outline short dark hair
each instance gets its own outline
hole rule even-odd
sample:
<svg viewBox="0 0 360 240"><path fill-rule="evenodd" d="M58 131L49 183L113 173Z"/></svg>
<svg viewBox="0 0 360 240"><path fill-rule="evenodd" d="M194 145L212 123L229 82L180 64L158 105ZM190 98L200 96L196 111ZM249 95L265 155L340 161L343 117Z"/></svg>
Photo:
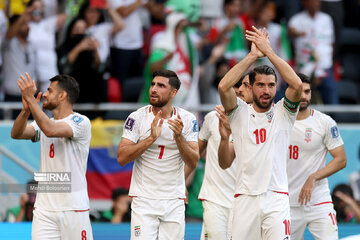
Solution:
<svg viewBox="0 0 360 240"><path fill-rule="evenodd" d="M277 77L274 69L271 67L267 65L263 65L255 68L251 71L250 70L249 77L249 81L251 86L253 86L254 82L255 82L255 78L257 74L269 75L273 75L275 78L275 82L277 82Z"/></svg>
<svg viewBox="0 0 360 240"><path fill-rule="evenodd" d="M59 74L50 79L50 82L54 82L56 81L58 82L58 86L67 93L68 97L68 101L72 104L74 104L78 98L79 96L80 91L78 82L71 76L64 74Z"/></svg>
<svg viewBox="0 0 360 240"><path fill-rule="evenodd" d="M240 79L234 86L234 87L239 88L241 86L244 79L247 75L247 73L245 73Z"/></svg>
<svg viewBox="0 0 360 240"><path fill-rule="evenodd" d="M169 84L174 88L178 90L179 90L180 86L181 86L181 82L178 77L176 73L170 70L160 69L162 70L155 71L153 74L153 78L156 78L154 77L159 76L164 77L169 79Z"/></svg>
<svg viewBox="0 0 360 240"><path fill-rule="evenodd" d="M310 77L309 77L306 75L302 73L297 73L298 77L301 79L302 83L309 83L307 84L311 85L311 82Z"/></svg>
<svg viewBox="0 0 360 240"><path fill-rule="evenodd" d="M128 190L124 188L120 188L122 187L118 188L117 188L112 191L112 200L114 201L120 196L124 195L128 195Z"/></svg>

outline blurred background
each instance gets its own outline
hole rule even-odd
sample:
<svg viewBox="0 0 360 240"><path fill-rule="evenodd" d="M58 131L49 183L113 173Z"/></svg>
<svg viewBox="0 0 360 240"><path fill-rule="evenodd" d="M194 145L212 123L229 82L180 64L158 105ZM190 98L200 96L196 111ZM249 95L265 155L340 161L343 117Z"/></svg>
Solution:
<svg viewBox="0 0 360 240"><path fill-rule="evenodd" d="M0 0L0 180L1 184L0 201L0 227L11 232L14 228L4 222L22 222L31 221L34 196L26 192L26 186L33 178L33 173L38 170L40 151L38 143L11 140L10 135L12 123L22 107L20 91L15 83L19 75L28 72L36 82L39 91L45 92L49 84L49 79L59 73L72 75L79 83L81 91L75 110L88 116L92 121L92 137L87 172L88 190L91 203L91 217L94 223L94 235L99 239L113 239L101 233L116 233L129 231L129 208L130 200L127 196L131 176L132 164L122 167L116 162L116 150L122 134L123 121L129 113L148 103L148 94L153 72L160 69L170 69L177 73L183 84L173 103L195 113L201 125L204 115L220 103L217 85L226 72L249 52L250 46L244 37L245 30L251 30L251 26L266 27L269 34L272 48L297 71L309 75L312 80L313 107L330 115L338 122L348 159L347 167L329 178L331 191L340 185L340 189L345 189L357 204L360 200L360 106L360 7L360 2L355 0L125 0ZM202 206L197 197L202 181L205 161L201 158L192 181L188 182L189 198L186 213L187 228L186 239L198 239L201 227ZM355 216L342 218L338 215L340 238L360 233L360 225L353 225L358 221ZM279 75L276 100L283 98L286 85ZM23 229L23 234L18 239L30 239L31 226L24 223L18 229ZM264 64L272 65L265 57L257 61L251 68ZM105 222L121 223L117 229L112 225L101 225ZM0 230L0 239L17 239L13 237L1 237L5 232Z"/></svg>

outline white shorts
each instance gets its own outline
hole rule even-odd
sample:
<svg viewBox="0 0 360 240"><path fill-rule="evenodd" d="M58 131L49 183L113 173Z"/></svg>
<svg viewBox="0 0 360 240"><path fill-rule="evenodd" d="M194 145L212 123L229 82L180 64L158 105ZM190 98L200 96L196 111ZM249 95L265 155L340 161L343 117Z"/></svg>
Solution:
<svg viewBox="0 0 360 240"><path fill-rule="evenodd" d="M290 216L289 199L288 195L282 193L278 193L271 191L269 191L260 195L241 195L235 198L233 212L232 239L237 240L262 239L277 240L290 239Z"/></svg>
<svg viewBox="0 0 360 240"><path fill-rule="evenodd" d="M291 213L292 229L292 239L294 240L303 239L304 233L306 226L307 226L310 232L314 237L315 239L322 240L338 240L338 229L336 219L336 213L331 202L326 204L311 206L290 207Z"/></svg>
<svg viewBox="0 0 360 240"><path fill-rule="evenodd" d="M201 240L226 240L231 239L231 232L232 212L232 208L227 208L213 202L205 200L202 201L203 209L203 225L201 237Z"/></svg>
<svg viewBox="0 0 360 240"><path fill-rule="evenodd" d="M149 199L141 197L133 197L131 205L131 239L136 240L168 240L172 239L177 240L183 240L185 232L185 207L184 200L180 199L168 199L164 200L154 199Z"/></svg>
<svg viewBox="0 0 360 240"><path fill-rule="evenodd" d="M37 208L33 210L32 233L32 240L46 240L51 239L72 240L76 239L87 240L92 240L93 238L92 230L89 215L89 211L51 211L41 210Z"/></svg>

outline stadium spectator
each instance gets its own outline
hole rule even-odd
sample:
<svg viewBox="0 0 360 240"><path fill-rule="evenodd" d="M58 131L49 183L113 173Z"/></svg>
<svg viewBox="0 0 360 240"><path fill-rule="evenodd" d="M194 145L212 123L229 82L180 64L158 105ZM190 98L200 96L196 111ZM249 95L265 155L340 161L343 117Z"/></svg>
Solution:
<svg viewBox="0 0 360 240"><path fill-rule="evenodd" d="M338 222L360 223L360 207L359 203L355 200L353 196L353 192L350 186L346 184L339 184L333 189L332 198L334 203L334 207L336 211L337 215L336 216Z"/></svg>
<svg viewBox="0 0 360 240"><path fill-rule="evenodd" d="M3 65L3 79L2 86L5 96L3 101L12 102L21 102L21 92L17 85L17 80L19 76L19 73L28 72L37 81L35 74L36 70L35 65L36 65L35 50L31 43L28 41L29 29L29 23L33 7L29 7L22 15L15 15L10 18L10 25L6 33L6 36L2 47Z"/></svg>
<svg viewBox="0 0 360 240"><path fill-rule="evenodd" d="M45 92L50 84L48 80L53 76L58 74L57 60L56 49L56 41L55 37L57 30L61 28L64 24L66 20L67 16L65 13L55 15L51 17L45 18L45 12L44 5L42 0L30 0L27 4L28 7L32 8L31 15L30 27L29 36L29 41L35 49L36 57L36 71L38 79L39 85L38 87L40 91Z"/></svg>
<svg viewBox="0 0 360 240"><path fill-rule="evenodd" d="M112 199L113 203L112 208L102 213L100 218L99 221L102 222L120 223L125 222L130 222L130 213L129 209L130 199L128 195L128 191L126 189L122 188L117 188L113 190L112 195Z"/></svg>
<svg viewBox="0 0 360 240"><path fill-rule="evenodd" d="M94 103L102 102L105 98L105 90L100 69L100 59L98 51L99 47L98 41L92 37L86 35L86 23L83 19L75 18L69 25L67 31L65 42L58 48L59 66L60 72L66 74L73 76L79 84L81 89L78 101L79 103L90 102L96 102Z"/></svg>
<svg viewBox="0 0 360 240"><path fill-rule="evenodd" d="M92 37L98 41L99 45L98 52L99 52L100 62L105 65L110 55L110 48L111 38L116 34L123 29L124 23L122 18L108 3L104 9L91 5L91 1L86 0L81 7L79 11L79 18L85 20L86 24L86 34ZM105 22L104 10L106 10L112 21L113 22Z"/></svg>
<svg viewBox="0 0 360 240"><path fill-rule="evenodd" d="M116 10L124 20L124 28L113 37L111 49L110 51L112 67L112 76L116 78L121 84L123 86L125 81L133 77L137 77L141 76L144 64L143 53L142 54L143 40L142 25L140 15L139 8L143 6L143 0L108 0L110 6ZM127 98L122 100L127 101Z"/></svg>
<svg viewBox="0 0 360 240"><path fill-rule="evenodd" d="M9 209L6 213L6 217L5 221L10 222L17 222L32 221L33 217L34 204L35 202L36 196L36 192L32 191L31 192L30 186L36 186L37 182L32 180L27 183L27 193L21 195L20 198L20 205Z"/></svg>
<svg viewBox="0 0 360 240"><path fill-rule="evenodd" d="M222 43L226 44L226 49L224 54L225 58L229 61L230 66L233 66L238 61L245 57L248 51L246 43L244 36L244 31L245 27L243 22L239 17L241 10L241 4L240 0L225 0L223 6L225 15L222 17L215 20L213 25L209 32L208 38L211 42L215 44Z"/></svg>
<svg viewBox="0 0 360 240"><path fill-rule="evenodd" d="M338 104L339 101L333 71L333 56L334 30L333 21L329 15L320 11L320 0L303 0L304 11L294 15L289 22L289 35L294 38L295 56L296 67L298 71L309 76L314 76L313 83L317 90L320 92L322 101L325 104Z"/></svg>

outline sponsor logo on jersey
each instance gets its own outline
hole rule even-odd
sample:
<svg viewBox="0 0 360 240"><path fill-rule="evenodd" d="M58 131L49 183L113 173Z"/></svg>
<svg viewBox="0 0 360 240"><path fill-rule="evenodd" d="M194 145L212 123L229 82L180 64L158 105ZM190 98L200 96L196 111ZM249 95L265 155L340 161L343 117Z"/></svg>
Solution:
<svg viewBox="0 0 360 240"><path fill-rule="evenodd" d="M255 115L253 114L249 115L254 118L255 118Z"/></svg>
<svg viewBox="0 0 360 240"><path fill-rule="evenodd" d="M192 121L193 125L193 132L198 132L199 130L199 126L197 120L194 120Z"/></svg>
<svg viewBox="0 0 360 240"><path fill-rule="evenodd" d="M133 128L135 121L133 118L128 118L125 124L125 129L127 129L131 131L133 130Z"/></svg>
<svg viewBox="0 0 360 240"><path fill-rule="evenodd" d="M136 226L134 228L134 233L135 237L139 237L141 233L140 225Z"/></svg>
<svg viewBox="0 0 360 240"><path fill-rule="evenodd" d="M337 138L339 136L339 132L337 126L334 126L331 128L332 138Z"/></svg>
<svg viewBox="0 0 360 240"><path fill-rule="evenodd" d="M79 124L85 119L79 116L76 115L72 117L72 119L74 122L75 123L78 125Z"/></svg>
<svg viewBox="0 0 360 240"><path fill-rule="evenodd" d="M311 140L312 134L312 128L306 128L305 133L305 140L308 144Z"/></svg>

